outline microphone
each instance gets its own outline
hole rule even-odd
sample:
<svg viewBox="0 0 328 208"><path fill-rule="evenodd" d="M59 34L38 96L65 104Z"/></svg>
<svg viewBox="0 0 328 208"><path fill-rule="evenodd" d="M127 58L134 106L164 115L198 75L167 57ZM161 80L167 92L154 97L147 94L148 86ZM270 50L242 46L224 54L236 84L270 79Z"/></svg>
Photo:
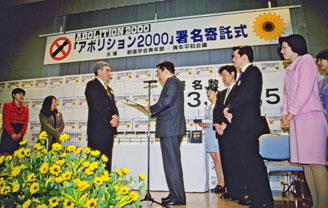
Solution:
<svg viewBox="0 0 328 208"><path fill-rule="evenodd" d="M147 81L143 81L143 83L151 83L149 84L153 83L157 83L157 80L145 80Z"/></svg>

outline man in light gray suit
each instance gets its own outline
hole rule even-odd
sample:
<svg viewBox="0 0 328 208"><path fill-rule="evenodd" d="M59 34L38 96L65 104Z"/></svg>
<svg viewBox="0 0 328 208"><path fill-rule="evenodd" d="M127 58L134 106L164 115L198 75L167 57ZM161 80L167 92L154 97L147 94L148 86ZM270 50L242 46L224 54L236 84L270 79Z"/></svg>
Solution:
<svg viewBox="0 0 328 208"><path fill-rule="evenodd" d="M179 79L175 75L174 63L167 61L163 61L157 65L157 70L159 79L164 85L157 103L151 106L145 106L145 109L148 113L149 109L152 117L156 117L156 131L155 136L160 139L164 170L169 191L169 195L162 199L163 205L185 205L186 201L183 178L182 166L181 165L180 145L183 137L186 131L186 126L184 112L184 100L183 87Z"/></svg>

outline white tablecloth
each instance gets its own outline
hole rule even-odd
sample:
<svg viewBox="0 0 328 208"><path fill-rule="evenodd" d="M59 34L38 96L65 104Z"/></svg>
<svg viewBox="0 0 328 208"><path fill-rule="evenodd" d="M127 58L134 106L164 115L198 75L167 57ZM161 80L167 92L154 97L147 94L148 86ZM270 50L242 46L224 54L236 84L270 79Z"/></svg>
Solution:
<svg viewBox="0 0 328 208"><path fill-rule="evenodd" d="M185 189L186 192L206 192L208 189L207 164L207 159L204 144L188 143L181 143L181 156L184 179ZM113 152L113 168L118 169L125 167L129 169L132 175L137 177L139 173L143 173L147 178L147 143L123 143L117 144L115 142ZM150 145L150 190L155 191L167 191L168 189L164 173L160 146L159 142L155 142Z"/></svg>

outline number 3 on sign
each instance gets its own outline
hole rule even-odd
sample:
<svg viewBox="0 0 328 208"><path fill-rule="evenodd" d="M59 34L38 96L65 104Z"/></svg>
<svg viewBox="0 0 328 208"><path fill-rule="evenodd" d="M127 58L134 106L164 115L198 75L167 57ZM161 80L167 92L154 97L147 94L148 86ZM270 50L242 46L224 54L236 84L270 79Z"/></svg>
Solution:
<svg viewBox="0 0 328 208"><path fill-rule="evenodd" d="M280 102L280 96L277 94L279 90L278 88L270 88L266 89L266 102L269 104L276 104Z"/></svg>

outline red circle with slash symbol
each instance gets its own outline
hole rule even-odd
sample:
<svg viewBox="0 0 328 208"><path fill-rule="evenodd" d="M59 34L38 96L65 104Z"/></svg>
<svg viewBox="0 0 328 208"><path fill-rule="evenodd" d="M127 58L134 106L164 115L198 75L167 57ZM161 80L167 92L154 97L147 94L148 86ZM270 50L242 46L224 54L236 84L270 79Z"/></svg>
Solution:
<svg viewBox="0 0 328 208"><path fill-rule="evenodd" d="M60 37L53 42L50 47L50 54L51 58L57 61L66 58L69 54L71 50L72 45L70 40L68 38L64 37Z"/></svg>

